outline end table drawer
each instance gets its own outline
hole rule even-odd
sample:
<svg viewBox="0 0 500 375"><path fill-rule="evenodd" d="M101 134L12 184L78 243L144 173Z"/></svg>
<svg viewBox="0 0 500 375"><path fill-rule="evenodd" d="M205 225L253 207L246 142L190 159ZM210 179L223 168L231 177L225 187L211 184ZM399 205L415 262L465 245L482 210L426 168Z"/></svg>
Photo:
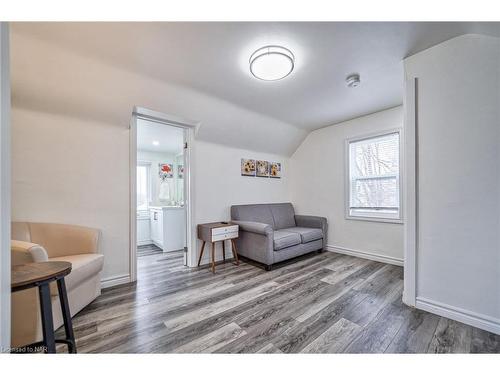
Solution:
<svg viewBox="0 0 500 375"><path fill-rule="evenodd" d="M235 232L231 232L214 235L213 233L212 238L211 242L221 241L224 240L238 238L238 233L237 231Z"/></svg>
<svg viewBox="0 0 500 375"><path fill-rule="evenodd" d="M212 228L212 237L215 236L217 236L223 234L235 232L238 233L239 227L238 225L229 225L231 226L226 226L214 228Z"/></svg>

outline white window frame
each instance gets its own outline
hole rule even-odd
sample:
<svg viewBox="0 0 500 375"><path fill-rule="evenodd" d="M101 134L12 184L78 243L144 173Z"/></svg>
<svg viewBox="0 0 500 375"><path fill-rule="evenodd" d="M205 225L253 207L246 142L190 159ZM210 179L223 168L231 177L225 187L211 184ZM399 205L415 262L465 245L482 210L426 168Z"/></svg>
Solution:
<svg viewBox="0 0 500 375"><path fill-rule="evenodd" d="M140 216L140 213L145 211L149 211L149 206L151 205L152 201L152 195L153 197L152 190L152 186L153 184L151 172L152 162L150 161L138 160L136 166L136 168L140 166L145 166L147 169L148 193L147 191L148 198L147 196L148 208L145 210L137 210L137 216Z"/></svg>
<svg viewBox="0 0 500 375"><path fill-rule="evenodd" d="M403 222L403 188L402 183L403 179L402 166L404 162L403 157L403 133L401 128L395 128L360 136L349 138L345 140L345 171L344 175L345 183L345 196L344 200L345 204L345 218L349 220L374 221L379 222L402 224ZM351 214L350 204L351 192L350 159L350 144L354 142L364 141L383 136L389 135L397 133L399 137L399 184L398 188L399 192L399 204L398 217L394 217L380 212L367 212L363 215L357 214L355 215Z"/></svg>

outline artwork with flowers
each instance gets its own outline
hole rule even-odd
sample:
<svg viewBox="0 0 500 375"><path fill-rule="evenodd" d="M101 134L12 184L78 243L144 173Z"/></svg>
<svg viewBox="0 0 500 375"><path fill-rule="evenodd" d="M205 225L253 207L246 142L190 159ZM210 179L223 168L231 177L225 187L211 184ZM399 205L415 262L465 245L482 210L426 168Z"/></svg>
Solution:
<svg viewBox="0 0 500 375"><path fill-rule="evenodd" d="M241 175L244 176L255 176L256 170L256 163L254 159L246 159L242 158L241 161Z"/></svg>
<svg viewBox="0 0 500 375"><path fill-rule="evenodd" d="M269 177L269 163L268 161L258 160L256 162L256 176L259 177Z"/></svg>
<svg viewBox="0 0 500 375"><path fill-rule="evenodd" d="M173 178L174 174L173 173L173 164L165 163L166 164L159 163L159 177L162 182L166 180L166 179Z"/></svg>
<svg viewBox="0 0 500 375"><path fill-rule="evenodd" d="M270 162L269 165L269 176L272 178L281 178L281 163L275 162Z"/></svg>
<svg viewBox="0 0 500 375"><path fill-rule="evenodd" d="M281 178L281 174L282 170L281 167L281 163L277 162L273 162L262 160L249 159L241 158L241 176L260 177Z"/></svg>

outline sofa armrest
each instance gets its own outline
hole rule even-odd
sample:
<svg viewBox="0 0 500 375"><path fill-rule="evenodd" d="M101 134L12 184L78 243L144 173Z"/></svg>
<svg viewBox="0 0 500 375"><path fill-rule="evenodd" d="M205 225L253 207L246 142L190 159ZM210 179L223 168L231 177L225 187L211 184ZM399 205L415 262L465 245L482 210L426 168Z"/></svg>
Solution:
<svg viewBox="0 0 500 375"><path fill-rule="evenodd" d="M271 235L273 232L273 228L268 224L258 222L244 221L231 221L232 224L236 224L238 225L240 230L257 234L266 235Z"/></svg>
<svg viewBox="0 0 500 375"><path fill-rule="evenodd" d="M47 253L43 247L37 244L21 241L11 240L11 265L20 265L28 263L37 262L43 262L48 261L48 257Z"/></svg>
<svg viewBox="0 0 500 375"><path fill-rule="evenodd" d="M274 263L274 246L273 248L274 232L272 226L264 223L247 221L234 221L233 219L230 223L239 225L240 232L238 237L235 240L238 246L238 254L266 265L270 265Z"/></svg>
<svg viewBox="0 0 500 375"><path fill-rule="evenodd" d="M300 227L318 228L322 229L323 233L323 247L325 248L327 244L328 226L327 218L323 217L306 215L295 215L296 225Z"/></svg>

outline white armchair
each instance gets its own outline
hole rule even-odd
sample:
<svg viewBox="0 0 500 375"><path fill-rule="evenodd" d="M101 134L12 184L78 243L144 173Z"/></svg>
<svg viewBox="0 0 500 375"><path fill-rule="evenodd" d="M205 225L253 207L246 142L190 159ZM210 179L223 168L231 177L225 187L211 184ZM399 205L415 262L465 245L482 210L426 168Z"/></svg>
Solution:
<svg viewBox="0 0 500 375"><path fill-rule="evenodd" d="M104 259L103 255L97 253L98 249L99 230L80 226L60 224L20 222L12 222L12 228L11 257L13 266L33 262L56 261L66 261L72 263L72 272L65 278L71 315L73 316L101 294L100 274L102 270ZM20 347L41 340L42 333L37 289L34 288L12 293L12 335L11 346ZM57 288L55 284L50 286L55 330L63 324Z"/></svg>

